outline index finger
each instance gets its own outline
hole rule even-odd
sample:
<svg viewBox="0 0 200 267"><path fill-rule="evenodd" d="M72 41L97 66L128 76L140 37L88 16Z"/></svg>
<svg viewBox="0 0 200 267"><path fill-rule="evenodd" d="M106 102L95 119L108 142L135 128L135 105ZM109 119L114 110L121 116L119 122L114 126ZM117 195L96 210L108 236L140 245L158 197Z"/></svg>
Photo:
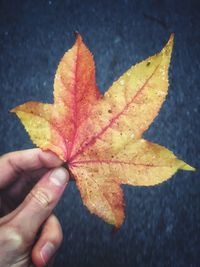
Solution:
<svg viewBox="0 0 200 267"><path fill-rule="evenodd" d="M43 151L38 148L34 148L36 149L31 149L20 151L13 152L6 154L1 157L0 158L0 171L1 169L0 178L0 189L1 189L11 183L15 180L17 176L24 172L29 171L33 171L38 170L44 167L47 168L53 168L61 166L63 162L53 153L49 151Z"/></svg>

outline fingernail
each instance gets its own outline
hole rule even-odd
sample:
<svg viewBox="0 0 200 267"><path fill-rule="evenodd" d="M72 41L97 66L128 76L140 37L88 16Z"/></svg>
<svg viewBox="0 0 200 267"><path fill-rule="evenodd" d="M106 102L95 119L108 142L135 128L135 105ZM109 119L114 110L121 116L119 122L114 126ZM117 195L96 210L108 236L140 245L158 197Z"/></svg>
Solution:
<svg viewBox="0 0 200 267"><path fill-rule="evenodd" d="M68 173L66 169L62 167L55 169L51 174L49 178L51 182L58 186L62 186L65 185L68 179Z"/></svg>
<svg viewBox="0 0 200 267"><path fill-rule="evenodd" d="M42 248L40 252L41 257L45 265L48 261L49 261L55 252L55 248L53 244L49 242L47 242Z"/></svg>

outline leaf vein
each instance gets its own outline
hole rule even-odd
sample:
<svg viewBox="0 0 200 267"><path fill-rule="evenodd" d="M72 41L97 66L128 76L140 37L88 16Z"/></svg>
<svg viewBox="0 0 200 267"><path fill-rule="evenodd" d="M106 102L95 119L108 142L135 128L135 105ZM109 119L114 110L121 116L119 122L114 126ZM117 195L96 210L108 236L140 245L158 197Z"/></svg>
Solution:
<svg viewBox="0 0 200 267"><path fill-rule="evenodd" d="M138 96L146 87L146 86L157 70L159 66L159 63L155 68L151 75L149 77L139 89L137 93L134 96L129 103L126 104L126 105L121 112L117 113L116 116L113 117L105 127L104 126L102 130L95 135L91 137L91 139L87 142L84 141L83 143L84 145L71 157L70 162L74 160L77 156L81 154L86 150L88 146L92 146L97 140L98 139L120 118L121 114L122 115L130 108L131 104L133 104L135 100Z"/></svg>

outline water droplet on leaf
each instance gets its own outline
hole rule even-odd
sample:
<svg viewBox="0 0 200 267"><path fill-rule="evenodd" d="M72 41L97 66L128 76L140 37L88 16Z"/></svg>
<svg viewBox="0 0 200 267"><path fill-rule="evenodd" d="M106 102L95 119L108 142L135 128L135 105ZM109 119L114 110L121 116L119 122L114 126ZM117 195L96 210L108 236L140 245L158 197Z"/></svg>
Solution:
<svg viewBox="0 0 200 267"><path fill-rule="evenodd" d="M125 81L124 83L124 80L121 80L119 81L120 85L124 85Z"/></svg>
<svg viewBox="0 0 200 267"><path fill-rule="evenodd" d="M133 139L135 138L135 134L133 132L131 135L132 140Z"/></svg>

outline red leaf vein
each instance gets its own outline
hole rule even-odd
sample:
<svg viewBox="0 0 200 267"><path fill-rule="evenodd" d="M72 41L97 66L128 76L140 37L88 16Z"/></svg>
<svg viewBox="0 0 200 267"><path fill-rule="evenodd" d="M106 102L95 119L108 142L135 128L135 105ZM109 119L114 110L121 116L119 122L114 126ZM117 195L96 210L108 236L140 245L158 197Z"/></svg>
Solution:
<svg viewBox="0 0 200 267"><path fill-rule="evenodd" d="M69 161L72 162L76 157L84 152L87 148L88 147L92 145L113 125L120 117L121 116L129 109L136 99L142 92L145 88L146 90L146 86L157 70L159 66L160 65L157 65L153 72L139 89L138 91L131 100L130 102L126 104L126 105L121 112L117 113L109 122L106 126L102 128L100 132L93 136L92 136L90 140L88 141L85 140L83 143L85 143L70 159Z"/></svg>

